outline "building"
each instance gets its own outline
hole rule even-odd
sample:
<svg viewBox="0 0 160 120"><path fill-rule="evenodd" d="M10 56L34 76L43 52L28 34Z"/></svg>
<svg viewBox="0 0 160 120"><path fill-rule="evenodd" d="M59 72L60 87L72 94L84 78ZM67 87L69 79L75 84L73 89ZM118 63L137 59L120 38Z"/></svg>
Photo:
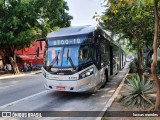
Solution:
<svg viewBox="0 0 160 120"><path fill-rule="evenodd" d="M24 63L26 63L32 66L37 65L42 65L43 63L43 58L45 43L44 41L38 41L40 42L33 41L31 45L29 46L31 47L26 47L22 49L18 50L15 51L17 64L20 70L22 70L24 66ZM0 69L3 69L4 65L4 63L8 63L9 61L3 53L4 52L0 52ZM37 57L37 51L39 51L39 55Z"/></svg>
<svg viewBox="0 0 160 120"><path fill-rule="evenodd" d="M45 43L44 41L40 41L40 42L33 41L30 47L27 47L23 49L19 50L16 51L17 60L17 64L20 70L23 68L24 63L26 63L32 66L37 65L42 65L43 63L43 58ZM39 55L37 57L37 51L39 51Z"/></svg>

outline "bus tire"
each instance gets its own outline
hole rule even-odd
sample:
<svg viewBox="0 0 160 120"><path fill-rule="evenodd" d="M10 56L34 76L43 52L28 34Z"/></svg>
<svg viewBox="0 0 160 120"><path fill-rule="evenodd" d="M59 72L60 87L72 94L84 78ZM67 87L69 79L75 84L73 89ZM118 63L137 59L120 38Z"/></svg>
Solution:
<svg viewBox="0 0 160 120"><path fill-rule="evenodd" d="M104 83L101 87L102 88L104 88L106 85L108 81L108 70L106 68L105 73L105 79L106 79Z"/></svg>

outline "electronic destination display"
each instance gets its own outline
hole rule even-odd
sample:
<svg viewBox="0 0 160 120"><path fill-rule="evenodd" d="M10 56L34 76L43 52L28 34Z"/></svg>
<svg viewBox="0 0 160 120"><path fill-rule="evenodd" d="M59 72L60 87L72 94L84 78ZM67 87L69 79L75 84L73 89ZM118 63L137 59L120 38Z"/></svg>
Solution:
<svg viewBox="0 0 160 120"><path fill-rule="evenodd" d="M71 45L85 43L90 43L91 41L92 40L86 37L81 37L79 38L72 38L66 39L68 38L64 39L66 38L62 39L58 39L54 40L53 38L53 40L49 40L48 43L49 46L53 46L64 45L70 45L71 43Z"/></svg>

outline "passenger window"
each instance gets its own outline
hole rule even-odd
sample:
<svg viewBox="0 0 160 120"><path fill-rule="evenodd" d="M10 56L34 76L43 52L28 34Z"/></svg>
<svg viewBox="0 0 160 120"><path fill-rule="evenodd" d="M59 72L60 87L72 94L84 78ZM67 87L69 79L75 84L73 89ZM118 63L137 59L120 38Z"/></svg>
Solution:
<svg viewBox="0 0 160 120"><path fill-rule="evenodd" d="M79 52L79 58L78 56L79 60L80 65L81 64L85 63L89 61L91 61L93 52L93 48L89 46L84 45L86 46L81 46Z"/></svg>
<svg viewBox="0 0 160 120"><path fill-rule="evenodd" d="M101 55L102 54L106 53L105 52L105 47L102 43L100 46Z"/></svg>

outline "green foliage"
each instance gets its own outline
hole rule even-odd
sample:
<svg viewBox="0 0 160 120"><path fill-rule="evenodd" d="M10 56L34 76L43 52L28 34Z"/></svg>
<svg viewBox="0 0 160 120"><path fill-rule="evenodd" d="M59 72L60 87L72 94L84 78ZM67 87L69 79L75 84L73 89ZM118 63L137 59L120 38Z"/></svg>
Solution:
<svg viewBox="0 0 160 120"><path fill-rule="evenodd" d="M57 29L58 28L66 27L70 26L71 21L69 20L73 19L73 17L69 15L66 11L70 10L69 9L66 2L63 0L34 0L34 2L33 3L37 13L40 13L38 14L39 20L40 22L39 27L43 33L42 37L43 36L44 38L47 34L47 33Z"/></svg>
<svg viewBox="0 0 160 120"><path fill-rule="evenodd" d="M105 28L105 29L110 31L114 34L121 34L124 36L122 40L125 38L129 40L128 44L129 46L128 48L132 50L132 49L135 50L137 49L137 41L141 41L139 43L141 44L141 48L143 48L144 44L146 46L152 46L152 42L154 34L154 16L153 3L151 4L146 0L109 0L110 2L110 7L107 7L106 11L102 17L102 22L99 23Z"/></svg>
<svg viewBox="0 0 160 120"><path fill-rule="evenodd" d="M139 62L138 67L138 72L140 76L142 75L143 71L142 65L143 63L143 57L142 59L143 54L142 50L144 49L144 46L149 47L151 47L154 36L154 8L153 10L154 5L153 2L149 2L146 0L109 0L110 4L110 5L106 10L103 16L102 17L102 22L99 23L103 26L104 30L105 29L112 32L114 35L119 34L123 35L123 39L122 40L128 39L129 42L127 43L130 50L136 50L137 52L137 57ZM145 67L144 64L143 67ZM160 5L159 8L160 10Z"/></svg>
<svg viewBox="0 0 160 120"><path fill-rule="evenodd" d="M152 59L148 59L150 60L146 60L146 67L150 67L149 68L151 67Z"/></svg>
<svg viewBox="0 0 160 120"><path fill-rule="evenodd" d="M15 52L16 49L20 49L25 47L30 46L31 42L37 38L44 37L46 37L47 33L56 29L63 27L70 26L70 20L73 18L67 12L69 9L66 2L63 0L0 0L0 51L3 51L6 56L11 57L12 57L14 62L16 61ZM12 61L12 66L14 66ZM15 73L17 73L16 70Z"/></svg>
<svg viewBox="0 0 160 120"><path fill-rule="evenodd" d="M130 73L137 73L138 69L137 66L138 62L137 58L133 58L135 59L130 63L129 67L130 69Z"/></svg>
<svg viewBox="0 0 160 120"><path fill-rule="evenodd" d="M67 26L70 26L70 20L73 18L65 11L69 10L67 3L63 0L5 0L1 0L0 5L0 50L4 50L5 54L9 54L9 56L13 56L14 50L17 49L23 48L30 45L33 40L38 36L40 36L36 34L42 33L42 37L45 37L47 33L56 29Z"/></svg>
<svg viewBox="0 0 160 120"><path fill-rule="evenodd" d="M157 62L156 73L159 74L160 72L160 59L158 59ZM148 59L150 60L147 60L146 64L146 68L151 68L151 65L153 60L152 59Z"/></svg>
<svg viewBox="0 0 160 120"><path fill-rule="evenodd" d="M151 80L145 80L144 76L143 76L141 81L140 78L138 74L134 76L133 76L128 80L127 80L128 82L126 86L125 92L126 91L124 94L124 103L129 106L143 106L143 107L147 105L148 104L154 105L153 104L151 101L151 99L149 95L149 94L153 94L154 92L153 93L154 88L150 81Z"/></svg>
<svg viewBox="0 0 160 120"><path fill-rule="evenodd" d="M14 50L20 47L22 48L26 46L30 45L31 41L34 40L34 37L37 36L35 27L38 22L37 21L37 16L35 12L34 13L34 8L32 4L29 3L33 0L19 0L15 1L11 0L5 0L0 4L4 7L1 8L0 21L1 26L0 27L0 50L4 50L9 56L13 56Z"/></svg>

